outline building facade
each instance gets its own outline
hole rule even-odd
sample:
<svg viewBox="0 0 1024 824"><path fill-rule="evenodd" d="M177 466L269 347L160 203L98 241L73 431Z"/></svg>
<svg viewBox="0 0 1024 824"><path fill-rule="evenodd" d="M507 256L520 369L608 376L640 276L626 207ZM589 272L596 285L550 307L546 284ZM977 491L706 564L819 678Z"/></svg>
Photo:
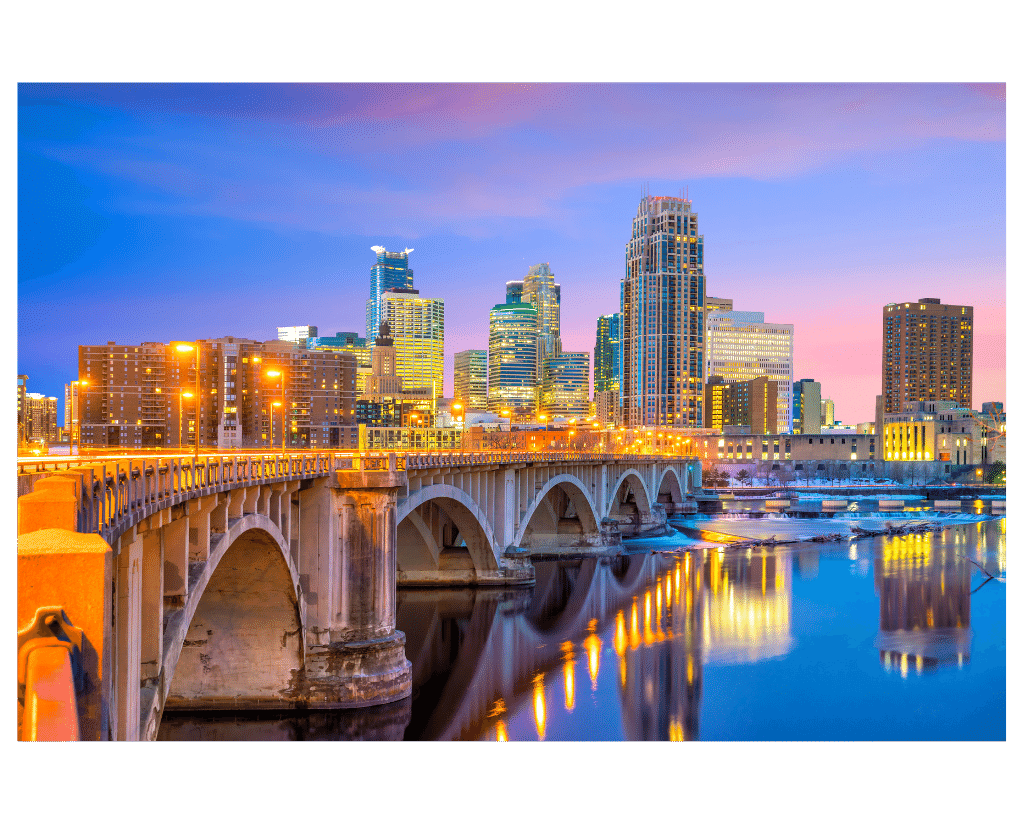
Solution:
<svg viewBox="0 0 1024 824"><path fill-rule="evenodd" d="M609 314L598 317L594 355L594 392L613 391L618 393L621 385L622 365L622 313Z"/></svg>
<svg viewBox="0 0 1024 824"><path fill-rule="evenodd" d="M384 246L375 246L370 248L377 254L376 262L370 272L370 295L366 305L366 340L374 340L382 321L380 297L386 290L394 288L413 289L413 270L409 268L409 255L414 249L407 248L401 252L388 252Z"/></svg>
<svg viewBox="0 0 1024 824"><path fill-rule="evenodd" d="M561 351L560 330L560 286L556 284L548 263L540 263L530 267L523 282L521 302L531 304L537 310L538 384L541 380L543 364L546 358Z"/></svg>
<svg viewBox="0 0 1024 824"><path fill-rule="evenodd" d="M687 198L643 196L633 221L631 238L626 245L626 275L621 284L621 305L623 350L621 391L624 423L629 426L654 425L658 426L699 427L703 420L703 392L705 361L705 317L704 240L698 230L698 217Z"/></svg>
<svg viewBox="0 0 1024 824"><path fill-rule="evenodd" d="M536 409L537 343L537 311L531 304L496 304L490 312L488 358L488 411L499 412L504 409L523 411L519 414L531 413Z"/></svg>
<svg viewBox="0 0 1024 824"><path fill-rule="evenodd" d="M558 416L583 418L588 416L590 401L590 361L588 352L562 352L545 358L542 369L543 378L540 386L539 403L540 411L550 419Z"/></svg>
<svg viewBox="0 0 1024 824"><path fill-rule="evenodd" d="M380 320L389 324L394 342L397 375L402 379L404 391L426 390L434 398L444 397L444 300L421 298L415 289L393 288L385 291L381 296Z"/></svg>
<svg viewBox="0 0 1024 824"><path fill-rule="evenodd" d="M705 427L718 429L729 426L745 426L754 434L769 434L777 432L777 391L775 382L765 377L732 383L727 383L718 375L710 377L705 385Z"/></svg>
<svg viewBox="0 0 1024 824"><path fill-rule="evenodd" d="M366 390L367 381L371 373L371 348L366 338L359 336L354 332L339 332L334 336L316 336L306 339L306 348L321 351L329 351L348 352L354 356L356 364L356 389L357 395L363 394Z"/></svg>
<svg viewBox="0 0 1024 824"><path fill-rule="evenodd" d="M727 382L739 382L765 376L775 382L777 391L777 416L776 431L790 433L792 426L793 342L793 324L765 323L763 312L710 312L707 323L707 376L719 375Z"/></svg>
<svg viewBox="0 0 1024 824"><path fill-rule="evenodd" d="M973 306L944 305L937 298L922 298L915 302L891 303L882 308L882 360L884 415L900 414L906 405L921 401L951 401L968 410L972 402L973 360Z"/></svg>
<svg viewBox="0 0 1024 824"><path fill-rule="evenodd" d="M276 448L283 438L289 448L340 448L354 446L357 433L354 426L355 360L349 353L301 350L289 341L259 341L227 337L195 342L182 352L174 343L144 343L136 346L115 344L79 347L79 379L81 444L88 447L151 448L205 449Z"/></svg>
<svg viewBox="0 0 1024 824"><path fill-rule="evenodd" d="M18 403L17 419L18 433L18 446L26 442L26 422L27 400L27 387L28 375L17 375L17 381Z"/></svg>
<svg viewBox="0 0 1024 824"><path fill-rule="evenodd" d="M58 403L57 398L45 396L39 393L26 393L22 401L23 431L24 442L34 444L56 444L59 440L59 431L57 407Z"/></svg>
<svg viewBox="0 0 1024 824"><path fill-rule="evenodd" d="M821 384L811 379L802 379L793 383L793 396L792 429L793 434L817 434L821 429Z"/></svg>
<svg viewBox="0 0 1024 824"><path fill-rule="evenodd" d="M487 371L488 355L487 350L465 350L454 354L454 399L462 403L465 411L487 409L487 390L488 376Z"/></svg>
<svg viewBox="0 0 1024 824"><path fill-rule="evenodd" d="M278 340L290 342L297 345L306 346L308 339L317 337L318 331L317 326L307 325L302 326L277 327L277 336Z"/></svg>

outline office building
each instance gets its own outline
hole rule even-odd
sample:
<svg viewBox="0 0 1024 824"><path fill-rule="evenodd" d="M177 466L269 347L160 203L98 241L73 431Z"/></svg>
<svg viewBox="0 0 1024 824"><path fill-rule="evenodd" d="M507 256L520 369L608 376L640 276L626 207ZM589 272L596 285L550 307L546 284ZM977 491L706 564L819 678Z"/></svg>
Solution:
<svg viewBox="0 0 1024 824"><path fill-rule="evenodd" d="M536 408L537 344L537 310L530 304L496 304L490 312L488 359L488 410L494 412L508 409L519 414L531 414Z"/></svg>
<svg viewBox="0 0 1024 824"><path fill-rule="evenodd" d="M465 350L454 354L454 399L463 404L463 411L487 410L487 350Z"/></svg>
<svg viewBox="0 0 1024 824"><path fill-rule="evenodd" d="M318 330L316 326L307 325L301 326L277 327L277 332L278 340L292 343L299 346L306 346L309 338L315 338L318 334Z"/></svg>
<svg viewBox="0 0 1024 824"><path fill-rule="evenodd" d="M793 324L765 323L763 312L710 312L707 323L707 376L720 375L728 384L766 376L776 383L776 393L778 401L776 432L791 432L793 368Z"/></svg>
<svg viewBox="0 0 1024 824"><path fill-rule="evenodd" d="M731 299L708 296L705 299L705 309L706 313L715 312L729 312L733 311L733 300Z"/></svg>
<svg viewBox="0 0 1024 824"><path fill-rule="evenodd" d="M23 438L26 443L37 444L53 444L59 442L59 429L57 421L57 398L45 396L39 393L32 393L26 392L23 398L19 395L22 405ZM19 390L21 385L19 380Z"/></svg>
<svg viewBox="0 0 1024 824"><path fill-rule="evenodd" d="M291 341L263 341L226 337L189 343L198 347L199 394L196 398L196 349L180 352L174 343L146 343L134 345L79 346L79 397L82 446L132 448L159 447L180 449L203 448L279 448L283 430L286 446L293 448L338 448L355 446L357 434L354 427L355 374L354 359L349 353L300 350ZM273 369L282 374L268 376Z"/></svg>
<svg viewBox="0 0 1024 824"><path fill-rule="evenodd" d="M817 434L821 429L821 384L811 379L801 379L793 384L793 397L792 430L793 434ZM809 410L809 415L805 413Z"/></svg>
<svg viewBox="0 0 1024 824"><path fill-rule="evenodd" d="M588 352L562 352L545 358L542 369L542 380L539 393L540 411L550 419L557 417L573 417L584 418L588 416L590 401L590 358Z"/></svg>
<svg viewBox="0 0 1024 824"><path fill-rule="evenodd" d="M65 386L65 404L64 427L68 435L68 444L77 444L79 437L80 409L79 404L80 387L78 381L73 381Z"/></svg>
<svg viewBox="0 0 1024 824"><path fill-rule="evenodd" d="M316 336L308 338L306 342L306 348L321 351L327 351L348 352L354 356L356 364L356 390L357 396L362 394L366 391L367 381L371 373L371 348L366 338L360 336L354 332L339 332L332 336Z"/></svg>
<svg viewBox="0 0 1024 824"><path fill-rule="evenodd" d="M374 340L383 319L381 315L381 296L386 290L394 288L413 289L413 270L409 268L409 255L414 249L407 248L401 252L388 252L384 246L374 246L370 248L376 253L377 259L370 273L370 296L366 306L366 340Z"/></svg>
<svg viewBox="0 0 1024 824"><path fill-rule="evenodd" d="M704 317L705 280L703 266L704 239L698 232L697 214L687 198L644 196L640 201L626 250L626 276L621 283L621 300L623 352L621 387L624 423L629 426L651 425L662 426L699 427L703 420L703 391L705 362Z"/></svg>
<svg viewBox="0 0 1024 824"><path fill-rule="evenodd" d="M523 303L523 295L524 281L510 281L506 282L506 304L516 304Z"/></svg>
<svg viewBox="0 0 1024 824"><path fill-rule="evenodd" d="M560 330L560 290L554 279L548 263L540 263L529 268L528 273L523 282L521 302L531 304L537 310L537 344L538 380L542 379L541 372L545 358L561 351Z"/></svg>
<svg viewBox="0 0 1024 824"><path fill-rule="evenodd" d="M598 317L594 355L594 385L595 401L597 392L613 391L618 395L622 372L622 313L609 314Z"/></svg>
<svg viewBox="0 0 1024 824"><path fill-rule="evenodd" d="M391 288L384 291L380 298L380 320L389 324L395 348L396 373L401 378L404 392L423 390L434 398L444 397L444 300L421 298L417 289Z"/></svg>
<svg viewBox="0 0 1024 824"><path fill-rule="evenodd" d="M765 377L731 383L726 382L719 376L715 375L708 378L705 388L704 411L705 415L704 428L722 429L732 426L743 426L752 434L777 434L777 384Z"/></svg>
<svg viewBox="0 0 1024 824"><path fill-rule="evenodd" d="M820 420L822 428L829 428L835 426L835 408L833 399L823 399L820 404Z"/></svg>
<svg viewBox="0 0 1024 824"><path fill-rule="evenodd" d="M883 309L883 353L882 360L884 411L886 416L903 412L905 405L921 401L952 401L964 408L970 408L972 400L973 358L973 306L944 305L937 298L922 298L915 302L889 303Z"/></svg>

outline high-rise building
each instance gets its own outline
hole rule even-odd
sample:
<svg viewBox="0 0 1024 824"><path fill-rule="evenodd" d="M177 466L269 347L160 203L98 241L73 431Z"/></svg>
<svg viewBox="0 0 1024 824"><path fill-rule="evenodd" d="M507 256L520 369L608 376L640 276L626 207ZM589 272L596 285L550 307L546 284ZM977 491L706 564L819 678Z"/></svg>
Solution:
<svg viewBox="0 0 1024 824"><path fill-rule="evenodd" d="M24 427L24 441L31 443L41 443L50 444L57 443L59 439L57 419L57 398L45 396L39 393L26 393L24 397L23 415Z"/></svg>
<svg viewBox="0 0 1024 824"><path fill-rule="evenodd" d="M80 408L79 403L80 387L78 381L73 381L65 386L65 404L64 427L68 435L68 444L77 444L79 439Z"/></svg>
<svg viewBox="0 0 1024 824"><path fill-rule="evenodd" d="M793 383L793 399L792 430L793 434L819 434L821 430L820 408L821 404L821 384L811 379L802 379Z"/></svg>
<svg viewBox="0 0 1024 824"><path fill-rule="evenodd" d="M537 311L538 379L542 379L543 362L548 357L559 352L561 348L560 335L560 293L548 263L540 263L529 268L528 273L523 282L521 302L531 304Z"/></svg>
<svg viewBox="0 0 1024 824"><path fill-rule="evenodd" d="M197 350L179 352L174 344L148 342L138 345L79 346L79 391L81 444L91 446L192 448L197 442L200 448L268 448L280 444L283 425L286 445L295 448L337 448L353 445L355 362L351 353L303 350L288 341L260 341L226 337L190 344L198 347L199 397L195 398ZM282 374L268 376L273 369Z"/></svg>
<svg viewBox="0 0 1024 824"><path fill-rule="evenodd" d="M724 381L719 375L709 376L705 389L705 428L721 429L727 426L748 426L751 434L777 434L777 383L765 377L731 383Z"/></svg>
<svg viewBox="0 0 1024 824"><path fill-rule="evenodd" d="M523 295L524 281L510 281L506 282L506 304L517 304L523 302Z"/></svg>
<svg viewBox="0 0 1024 824"><path fill-rule="evenodd" d="M366 391L367 381L371 373L371 349L366 339L353 332L339 332L334 336L317 336L308 338L306 342L306 348L319 351L338 351L351 353L356 358L356 390L357 396L361 395Z"/></svg>
<svg viewBox="0 0 1024 824"><path fill-rule="evenodd" d="M366 340L374 340L383 319L381 315L381 296L386 290L394 288L413 289L413 270L408 267L410 253L415 250L407 248L402 252L387 252L384 246L374 246L370 248L377 254L377 260L370 273L370 296L366 306Z"/></svg>
<svg viewBox="0 0 1024 824"><path fill-rule="evenodd" d="M487 350L465 350L454 354L454 399L462 403L465 410L487 410Z"/></svg>
<svg viewBox="0 0 1024 824"><path fill-rule="evenodd" d="M500 411L507 408L511 411L520 410L520 414L533 412L536 408L537 346L537 311L531 304L496 304L490 312L488 358L488 411Z"/></svg>
<svg viewBox="0 0 1024 824"><path fill-rule="evenodd" d="M277 327L277 332L278 340L291 342L297 345L306 346L308 339L317 337L318 331L317 326L307 325L302 326Z"/></svg>
<svg viewBox="0 0 1024 824"><path fill-rule="evenodd" d="M905 405L921 401L953 401L965 408L971 408L973 372L973 306L944 305L937 298L924 298L914 302L887 304L883 309L883 354L882 358L884 415L903 413Z"/></svg>
<svg viewBox="0 0 1024 824"><path fill-rule="evenodd" d="M594 358L594 392L613 391L617 393L620 387L622 371L622 313L609 314L598 317Z"/></svg>
<svg viewBox="0 0 1024 824"><path fill-rule="evenodd" d="M733 311L733 300L731 299L707 296L705 300L705 309L707 313L714 312L729 312Z"/></svg>
<svg viewBox="0 0 1024 824"><path fill-rule="evenodd" d="M545 358L542 370L542 380L539 393L540 410L551 419L557 416L570 417L586 417L589 411L590 397L589 387L590 364L588 352L562 352Z"/></svg>
<svg viewBox="0 0 1024 824"><path fill-rule="evenodd" d="M698 232L697 215L686 198L643 196L632 224L632 237L626 245L626 276L621 284L621 304L623 347L622 382L623 420L629 426L643 425L700 427L702 422L705 344L704 312L705 284L703 265L704 238Z"/></svg>
<svg viewBox="0 0 1024 824"><path fill-rule="evenodd" d="M835 412L834 401L831 399L823 399L820 404L820 421L822 429L832 427L835 423Z"/></svg>
<svg viewBox="0 0 1024 824"><path fill-rule="evenodd" d="M416 289L390 288L381 295L380 320L389 324L394 341L397 375L401 377L404 391L424 390L434 398L444 397L444 300L421 298Z"/></svg>
<svg viewBox="0 0 1024 824"><path fill-rule="evenodd" d="M762 312L710 312L707 323L707 376L720 375L727 383L742 381L764 376L776 382L778 409L776 433L792 432L793 324L766 323Z"/></svg>

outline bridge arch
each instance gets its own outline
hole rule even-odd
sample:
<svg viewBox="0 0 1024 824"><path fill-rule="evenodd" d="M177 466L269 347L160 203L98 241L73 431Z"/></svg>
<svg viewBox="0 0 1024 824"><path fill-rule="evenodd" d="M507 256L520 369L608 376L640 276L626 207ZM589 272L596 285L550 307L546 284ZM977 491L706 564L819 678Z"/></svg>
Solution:
<svg viewBox="0 0 1024 824"><path fill-rule="evenodd" d="M303 665L304 645L298 575L286 548L288 544L276 524L264 515L252 513L232 523L189 593L177 632L165 641L169 648L165 657L165 676L169 684L166 705L186 704L191 708L218 708L239 703L273 706L291 705L284 693Z"/></svg>
<svg viewBox="0 0 1024 824"><path fill-rule="evenodd" d="M608 510L606 516L622 523L634 522L637 524L651 517L652 510L650 494L640 474L635 469L627 469L615 481L611 487L611 493L608 497Z"/></svg>
<svg viewBox="0 0 1024 824"><path fill-rule="evenodd" d="M567 473L553 476L540 488L522 516L514 545L534 548L542 546L567 546L592 543L599 538L600 530L596 508L590 492L576 476Z"/></svg>
<svg viewBox="0 0 1024 824"><path fill-rule="evenodd" d="M447 572L454 582L470 583L482 573L493 572L501 568L492 526L479 506L468 493L454 486L439 484L421 488L400 503L397 514L397 564L400 583L417 583L417 574Z"/></svg>
<svg viewBox="0 0 1024 824"><path fill-rule="evenodd" d="M681 504L684 499L686 492L677 472L673 467L669 466L662 473L658 483L657 502L665 505L668 511L672 511L672 507Z"/></svg>

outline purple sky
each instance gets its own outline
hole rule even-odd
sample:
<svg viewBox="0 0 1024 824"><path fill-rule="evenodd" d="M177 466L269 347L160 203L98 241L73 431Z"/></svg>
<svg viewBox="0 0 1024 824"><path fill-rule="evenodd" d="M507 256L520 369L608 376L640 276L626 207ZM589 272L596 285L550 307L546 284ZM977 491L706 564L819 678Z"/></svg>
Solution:
<svg viewBox="0 0 1024 824"><path fill-rule="evenodd" d="M656 195L688 191L703 232L708 295L733 298L737 309L764 312L767 320L795 324L795 378L816 378L845 423L871 420L881 381L881 317L883 304L929 297L976 307L974 404L1005 399L1006 201L1005 89L1004 85L898 84L792 85L695 84L463 85L22 85L18 97L18 371L29 375L29 390L59 396L75 374L78 344L232 336L272 339L278 325L315 324L323 334L363 330L373 245L410 248L417 289L446 302L446 393L451 394L451 354L463 348L486 348L488 310L504 299L504 281L523 278L531 264L549 262L561 287L564 348L593 351L597 315L617 311L624 252L643 183Z"/></svg>

